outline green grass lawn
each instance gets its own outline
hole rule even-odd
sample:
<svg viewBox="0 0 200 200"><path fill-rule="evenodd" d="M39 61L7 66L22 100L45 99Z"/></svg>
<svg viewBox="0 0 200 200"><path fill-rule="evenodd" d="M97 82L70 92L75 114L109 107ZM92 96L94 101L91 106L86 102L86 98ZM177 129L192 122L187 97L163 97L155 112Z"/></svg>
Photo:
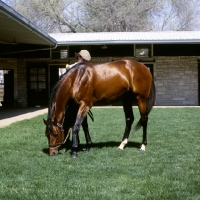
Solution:
<svg viewBox="0 0 200 200"><path fill-rule="evenodd" d="M0 128L0 200L21 200L25 199L48 200L60 199L65 200L123 200L151 199L182 200L200 200L200 108L154 108L149 116L148 137L148 144L145 152L138 151L142 140L142 129L137 132L132 131L130 135L129 142L124 151L117 150L123 135L125 121L122 108L93 108L94 122L89 119L90 132L94 145L89 153L84 153L83 149L85 142L83 131L80 131L81 148L77 159L72 159L69 151L61 150L58 156L54 157L49 157L47 140L44 134L45 127L42 120L46 115L39 116L35 118L15 123L5 128ZM135 119L134 126L139 119L138 109L134 107Z"/></svg>

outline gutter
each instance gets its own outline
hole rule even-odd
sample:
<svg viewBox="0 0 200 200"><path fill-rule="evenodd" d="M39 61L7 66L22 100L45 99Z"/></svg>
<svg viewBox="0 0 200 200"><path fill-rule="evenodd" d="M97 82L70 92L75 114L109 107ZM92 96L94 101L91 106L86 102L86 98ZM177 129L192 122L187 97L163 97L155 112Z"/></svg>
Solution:
<svg viewBox="0 0 200 200"><path fill-rule="evenodd" d="M30 52L43 50L47 50L56 49L57 48L57 44L53 47L46 48L36 49L26 50L20 51L8 52L4 53L0 53L0 55L13 54L21 53Z"/></svg>
<svg viewBox="0 0 200 200"><path fill-rule="evenodd" d="M141 40L143 41L135 40L115 40L111 41L106 40L102 41L65 41L57 42L58 47L59 46L70 45L68 46L79 45L104 45L125 44L200 44L200 40L167 40Z"/></svg>

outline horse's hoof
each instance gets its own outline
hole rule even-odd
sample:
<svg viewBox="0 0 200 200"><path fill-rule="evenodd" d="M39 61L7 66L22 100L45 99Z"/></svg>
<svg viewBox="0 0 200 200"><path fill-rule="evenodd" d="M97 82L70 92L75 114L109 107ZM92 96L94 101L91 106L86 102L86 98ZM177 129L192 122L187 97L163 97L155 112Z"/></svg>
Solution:
<svg viewBox="0 0 200 200"><path fill-rule="evenodd" d="M72 158L77 158L78 156L76 152L73 152L72 154Z"/></svg>
<svg viewBox="0 0 200 200"><path fill-rule="evenodd" d="M118 150L125 150L122 148L118 147Z"/></svg>
<svg viewBox="0 0 200 200"><path fill-rule="evenodd" d="M142 152L146 151L146 148L144 144L143 143L140 149L140 151L144 151Z"/></svg>
<svg viewBox="0 0 200 200"><path fill-rule="evenodd" d="M147 150L140 149L141 152L145 152Z"/></svg>

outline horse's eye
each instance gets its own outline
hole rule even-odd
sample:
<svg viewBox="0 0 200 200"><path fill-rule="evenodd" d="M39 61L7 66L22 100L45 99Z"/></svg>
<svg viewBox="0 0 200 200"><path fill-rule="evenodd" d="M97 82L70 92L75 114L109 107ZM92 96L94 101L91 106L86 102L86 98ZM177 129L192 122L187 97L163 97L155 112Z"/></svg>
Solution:
<svg viewBox="0 0 200 200"><path fill-rule="evenodd" d="M47 132L45 132L45 136L48 138L50 134Z"/></svg>
<svg viewBox="0 0 200 200"><path fill-rule="evenodd" d="M56 133L54 133L53 136L56 137L59 135Z"/></svg>
<svg viewBox="0 0 200 200"><path fill-rule="evenodd" d="M58 132L56 130L54 133L53 131L53 136L56 137L58 136Z"/></svg>

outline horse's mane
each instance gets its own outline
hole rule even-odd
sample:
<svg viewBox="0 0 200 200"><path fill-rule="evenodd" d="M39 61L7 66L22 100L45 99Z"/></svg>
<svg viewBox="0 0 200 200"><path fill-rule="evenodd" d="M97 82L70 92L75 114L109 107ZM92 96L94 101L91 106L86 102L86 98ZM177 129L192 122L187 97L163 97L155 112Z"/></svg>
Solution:
<svg viewBox="0 0 200 200"><path fill-rule="evenodd" d="M58 88L60 84L66 76L70 72L82 64L86 64L84 63L77 63L77 64L73 66L73 67L68 70L66 70L66 72L60 76L59 80L56 82L51 91L51 93L49 103L48 116L48 120L49 118L48 122L49 126L47 127L51 128L50 124L51 124L49 120L51 119L51 118L53 111L53 100L55 96L57 89Z"/></svg>

